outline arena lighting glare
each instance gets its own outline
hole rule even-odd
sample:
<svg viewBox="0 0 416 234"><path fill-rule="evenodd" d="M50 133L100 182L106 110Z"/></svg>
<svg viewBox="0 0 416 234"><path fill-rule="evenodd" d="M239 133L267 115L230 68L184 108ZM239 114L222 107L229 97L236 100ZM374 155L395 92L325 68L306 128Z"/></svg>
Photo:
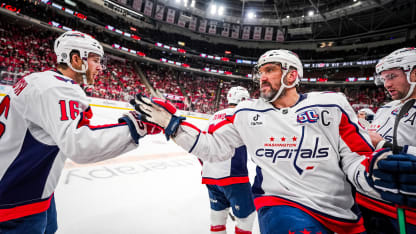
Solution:
<svg viewBox="0 0 416 234"><path fill-rule="evenodd" d="M312 10L308 12L308 16L313 16L314 14L314 10L313 12Z"/></svg>
<svg viewBox="0 0 416 234"><path fill-rule="evenodd" d="M286 18L290 18L289 14L288 16L287 14Z"/></svg>
<svg viewBox="0 0 416 234"><path fill-rule="evenodd" d="M210 8L210 12L212 15L216 13L217 11L217 7L215 3L214 3L212 4L211 4Z"/></svg>
<svg viewBox="0 0 416 234"><path fill-rule="evenodd" d="M219 6L218 10L217 14L218 12L218 15L222 16L224 12L224 6Z"/></svg>
<svg viewBox="0 0 416 234"><path fill-rule="evenodd" d="M249 11L251 12L248 12L247 17L250 19L252 19L256 17L255 13L253 11Z"/></svg>
<svg viewBox="0 0 416 234"><path fill-rule="evenodd" d="M191 7L193 7L194 9L195 5L195 0L192 0L191 3Z"/></svg>

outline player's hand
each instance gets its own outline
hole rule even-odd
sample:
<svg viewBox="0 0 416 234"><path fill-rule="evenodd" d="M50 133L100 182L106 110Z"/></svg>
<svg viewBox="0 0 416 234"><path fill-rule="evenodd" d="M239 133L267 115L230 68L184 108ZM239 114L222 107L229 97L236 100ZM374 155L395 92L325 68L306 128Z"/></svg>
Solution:
<svg viewBox="0 0 416 234"><path fill-rule="evenodd" d="M131 112L125 113L122 115L124 116L119 119L119 123L126 122L129 127L133 140L138 144L138 139L146 135L151 135L160 133L162 130L159 126L149 123L144 122L140 120L140 116L138 112L134 111L129 111Z"/></svg>
<svg viewBox="0 0 416 234"><path fill-rule="evenodd" d="M393 154L391 150L387 148L377 151L373 156L370 168L370 177L374 186L380 193L383 199L387 200L396 204L404 205L412 207L416 207L416 156L408 154Z"/></svg>
<svg viewBox="0 0 416 234"><path fill-rule="evenodd" d="M378 143L383 140L382 136L378 133L375 131L368 131L368 133L369 133L372 144L375 147L377 147Z"/></svg>
<svg viewBox="0 0 416 234"><path fill-rule="evenodd" d="M180 124L185 118L175 115L176 111L176 108L173 104L166 100L158 98L149 98L141 94L137 94L134 100L129 101L141 115L141 119L145 122L153 124L163 128L166 138L169 139L171 135L175 133Z"/></svg>

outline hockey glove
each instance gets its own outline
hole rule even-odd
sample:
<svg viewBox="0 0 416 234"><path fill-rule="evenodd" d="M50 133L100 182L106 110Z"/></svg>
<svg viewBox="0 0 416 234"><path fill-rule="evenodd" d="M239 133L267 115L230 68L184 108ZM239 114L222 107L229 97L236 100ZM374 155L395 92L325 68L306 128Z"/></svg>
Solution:
<svg viewBox="0 0 416 234"><path fill-rule="evenodd" d="M134 106L137 111L141 113L141 120L149 123L154 124L164 129L165 136L169 141L170 136L175 133L180 124L186 118L184 117L174 115L176 112L176 108L173 104L166 100L158 98L149 98L141 94L137 94L135 99L131 100L130 103Z"/></svg>
<svg viewBox="0 0 416 234"><path fill-rule="evenodd" d="M378 150L373 156L370 168L370 177L375 188L379 191L382 198L393 203L412 207L416 207L416 158L414 155L404 154L393 154L389 148Z"/></svg>
<svg viewBox="0 0 416 234"><path fill-rule="evenodd" d="M147 123L140 120L140 115L135 111L131 111L122 115L124 116L122 117L118 120L119 123L123 123L123 122L127 123L128 126L130 130L131 135L136 144L138 144L139 139L144 136L149 134L150 135L157 134L161 132L162 130L161 128L153 124Z"/></svg>

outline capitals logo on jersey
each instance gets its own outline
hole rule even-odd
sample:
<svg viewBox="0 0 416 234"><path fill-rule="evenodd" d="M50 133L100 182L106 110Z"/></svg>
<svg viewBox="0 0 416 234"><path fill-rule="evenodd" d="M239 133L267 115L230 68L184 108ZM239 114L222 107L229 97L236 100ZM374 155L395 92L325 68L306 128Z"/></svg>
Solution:
<svg viewBox="0 0 416 234"><path fill-rule="evenodd" d="M319 117L319 115L315 112L317 111L311 110L307 110L297 115L297 122L300 123L306 123L304 122L312 123L316 123L318 121Z"/></svg>
<svg viewBox="0 0 416 234"><path fill-rule="evenodd" d="M270 158L271 163L278 163L283 160L288 161L293 161L294 168L301 177L305 170L313 170L319 161L320 160L327 160L329 153L329 147L323 146L319 143L320 141L320 137L316 136L313 142L314 143L311 147L307 147L303 144L306 139L304 139L304 134L305 126L302 126L302 135L299 139L295 136L292 138L288 138L294 141L289 144L281 142L276 144L264 144L264 146L276 146L274 147L268 147L260 148L256 150L255 155L258 157ZM308 165L302 168L297 164L303 161L308 162ZM280 139L283 141L283 138Z"/></svg>

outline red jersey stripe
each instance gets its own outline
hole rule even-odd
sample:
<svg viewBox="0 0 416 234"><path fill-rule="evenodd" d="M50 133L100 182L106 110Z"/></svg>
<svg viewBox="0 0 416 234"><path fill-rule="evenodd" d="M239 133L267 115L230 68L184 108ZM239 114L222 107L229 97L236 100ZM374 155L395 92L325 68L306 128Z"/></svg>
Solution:
<svg viewBox="0 0 416 234"><path fill-rule="evenodd" d="M0 222L2 222L19 218L31 215L40 213L45 211L50 207L50 203L53 196L53 195L46 200L30 204L28 204L11 208L7 209L0 209Z"/></svg>
<svg viewBox="0 0 416 234"><path fill-rule="evenodd" d="M246 183L250 182L249 181L248 175L243 177L230 177L218 179L202 178L202 184L208 184L212 185L225 186L233 184Z"/></svg>

